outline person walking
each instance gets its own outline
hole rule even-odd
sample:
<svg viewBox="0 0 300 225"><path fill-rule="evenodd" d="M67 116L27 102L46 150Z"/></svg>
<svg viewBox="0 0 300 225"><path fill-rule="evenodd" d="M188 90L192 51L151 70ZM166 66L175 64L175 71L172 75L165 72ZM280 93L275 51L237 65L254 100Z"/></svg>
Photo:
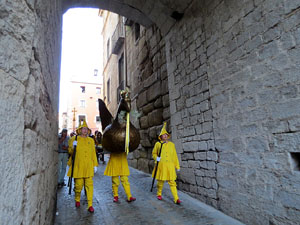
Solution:
<svg viewBox="0 0 300 225"><path fill-rule="evenodd" d="M60 188L66 185L64 181L64 179L66 172L66 168L68 160L68 142L69 140L68 133L67 129L63 129L61 133L59 134L58 147L58 188Z"/></svg>
<svg viewBox="0 0 300 225"><path fill-rule="evenodd" d="M76 129L77 135L72 137L69 142L69 154L72 156L74 152L74 146L76 146L76 150L74 162L74 169L72 166L72 157L70 157L68 164L70 167L68 173L69 178L72 173L72 168L73 170L73 176L75 183L75 206L76 208L80 207L80 200L82 188L84 187L86 191L88 206L88 211L92 213L95 211L92 205L93 199L93 177L95 172L96 174L98 164L96 156L94 139L88 136L91 131L84 120L82 124Z"/></svg>
<svg viewBox="0 0 300 225"><path fill-rule="evenodd" d="M98 162L99 164L99 158L100 156L100 160L104 163L102 164L105 164L104 155L104 151L102 145L102 134L99 130L95 135L96 150Z"/></svg>
<svg viewBox="0 0 300 225"><path fill-rule="evenodd" d="M130 174L128 164L126 151L122 153L112 153L111 152L110 157L103 175L110 176L111 176L112 182L113 202L119 202L118 193L118 188L120 184L120 180L125 191L127 198L127 202L131 202L136 200L136 198L132 197L131 193L130 184L128 178Z"/></svg>
<svg viewBox="0 0 300 225"><path fill-rule="evenodd" d="M157 180L157 199L162 201L162 192L163 186L165 181L167 181L169 185L174 199L174 203L178 204L182 203L181 202L178 197L177 190L177 185L175 181L177 177L175 169L180 172L180 167L174 142L169 141L170 135L166 130L166 123L164 123L163 127L160 133L158 139L161 141L156 142L152 152L153 159L155 160L155 164L153 172L152 177Z"/></svg>

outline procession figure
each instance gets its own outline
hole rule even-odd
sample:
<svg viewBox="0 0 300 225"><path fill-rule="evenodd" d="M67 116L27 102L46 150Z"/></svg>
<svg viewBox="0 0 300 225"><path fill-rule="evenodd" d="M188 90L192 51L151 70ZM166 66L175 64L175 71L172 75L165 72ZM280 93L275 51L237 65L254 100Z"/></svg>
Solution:
<svg viewBox="0 0 300 225"><path fill-rule="evenodd" d="M73 176L75 183L75 206L76 208L80 207L80 203L81 193L83 186L85 187L87 197L88 207L88 211L92 213L95 211L92 205L93 199L93 177L97 170L98 163L96 157L95 144L94 140L88 136L91 132L84 119L83 124L78 127L76 131L77 135L72 137L69 142L69 153L71 156L75 153L74 162L72 162L72 157L70 157L68 164L70 167L68 174L69 177ZM74 149L76 149L76 155L74 150Z"/></svg>
<svg viewBox="0 0 300 225"><path fill-rule="evenodd" d="M104 151L102 145L102 133L99 131L98 130L96 134L95 132L95 137L96 151L98 163L99 163L99 159L100 157L100 161L104 162L102 163L105 164L104 155Z"/></svg>
<svg viewBox="0 0 300 225"><path fill-rule="evenodd" d="M180 172L180 167L174 142L169 141L170 135L166 130L166 123L164 123L163 127L160 133L158 139L161 141L156 142L152 152L153 159L155 160L155 166L152 175L153 178L157 180L157 199L162 201L162 192L163 186L165 181L167 181L169 185L174 199L174 203L178 204L182 203L181 202L178 197L177 190L177 185L175 181L177 177L175 169Z"/></svg>
<svg viewBox="0 0 300 225"><path fill-rule="evenodd" d="M121 98L116 116L114 121L110 113L107 109L103 101L99 98L99 107L100 115L103 131L102 145L104 149L110 152L110 157L108 163L104 172L104 175L111 176L112 182L113 202L119 202L118 192L118 188L121 182L127 196L127 202L131 202L136 200L136 198L132 197L128 177L130 175L127 158L128 153L135 150L138 146L140 141L139 131L130 123L129 118L129 114L131 109L131 105L130 94L129 89L121 91Z"/></svg>

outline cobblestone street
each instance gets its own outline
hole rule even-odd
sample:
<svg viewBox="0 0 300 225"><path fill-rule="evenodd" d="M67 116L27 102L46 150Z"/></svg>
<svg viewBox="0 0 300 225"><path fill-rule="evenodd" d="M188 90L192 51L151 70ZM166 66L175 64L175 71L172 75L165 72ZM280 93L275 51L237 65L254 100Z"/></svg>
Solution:
<svg viewBox="0 0 300 225"><path fill-rule="evenodd" d="M70 224L75 225L80 224L84 225L89 224L126 225L131 225L144 224L142 225L164 224L168 225L179 224L191 225L198 224L209 225L207 224L229 225L242 224L209 206L208 206L180 191L178 193L179 197L182 201L182 205L177 205L173 203L168 184L166 182L163 191L163 201L156 200L156 186L151 194L150 190L152 179L150 175L131 168L130 169L131 174L129 178L131 185L131 191L133 196L137 198L136 202L127 203L125 194L120 184L119 193L120 203L114 203L111 188L111 178L103 175L106 164L100 163L98 170L94 178L94 193L93 206L96 212L92 214L87 211L87 200L82 191L81 208L75 209L74 194L72 190L72 195L68 195L68 188L64 187L58 190L57 197L57 209L55 221L55 225L66 225ZM67 182L67 176L64 181ZM106 158L106 163L109 158Z"/></svg>

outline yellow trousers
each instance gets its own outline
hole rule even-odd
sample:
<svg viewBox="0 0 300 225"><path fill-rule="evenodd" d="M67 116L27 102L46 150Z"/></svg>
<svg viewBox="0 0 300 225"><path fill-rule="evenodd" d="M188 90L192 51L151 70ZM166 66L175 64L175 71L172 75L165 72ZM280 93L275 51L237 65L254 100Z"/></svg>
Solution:
<svg viewBox="0 0 300 225"><path fill-rule="evenodd" d="M170 187L170 189L174 199L175 204L179 198L178 197L177 190L176 186L177 186L176 182L174 180L171 180L167 181ZM162 191L163 187L165 181L161 180L157 180L157 196L161 196L162 195Z"/></svg>
<svg viewBox="0 0 300 225"><path fill-rule="evenodd" d="M75 182L75 200L76 202L80 202L81 192L84 185L85 188L87 197L88 207L92 206L93 198L93 181L92 177L88 177L86 178L74 178Z"/></svg>
<svg viewBox="0 0 300 225"><path fill-rule="evenodd" d="M129 200L131 196L132 197L130 188L130 184L128 180L128 176L120 176L120 178L119 180L119 176L112 176L112 187L113 195L114 197L118 196L118 188L120 184L120 180L121 180L122 185L124 189L128 200Z"/></svg>

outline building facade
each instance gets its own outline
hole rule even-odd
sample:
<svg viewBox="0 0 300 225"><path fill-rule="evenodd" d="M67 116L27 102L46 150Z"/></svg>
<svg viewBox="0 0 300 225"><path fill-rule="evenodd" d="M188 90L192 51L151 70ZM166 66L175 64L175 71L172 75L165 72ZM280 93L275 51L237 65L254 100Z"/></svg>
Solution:
<svg viewBox="0 0 300 225"><path fill-rule="evenodd" d="M115 115L120 97L120 91L124 89L126 84L125 73L125 53L124 42L125 38L124 34L123 17L117 14L104 10L100 10L99 14L103 19L103 30L102 28L103 41L103 99L107 107L113 116Z"/></svg>
<svg viewBox="0 0 300 225"><path fill-rule="evenodd" d="M68 121L64 123L68 125L66 128L70 131L75 131L79 124L79 121L85 119L87 123L93 134L98 130L101 130L101 125L98 107L98 98L102 98L102 76L99 76L96 70L95 73L89 77L72 77L70 83L70 89L68 99L68 104L67 113L62 114L66 116L63 121ZM89 82L85 81L89 80Z"/></svg>

